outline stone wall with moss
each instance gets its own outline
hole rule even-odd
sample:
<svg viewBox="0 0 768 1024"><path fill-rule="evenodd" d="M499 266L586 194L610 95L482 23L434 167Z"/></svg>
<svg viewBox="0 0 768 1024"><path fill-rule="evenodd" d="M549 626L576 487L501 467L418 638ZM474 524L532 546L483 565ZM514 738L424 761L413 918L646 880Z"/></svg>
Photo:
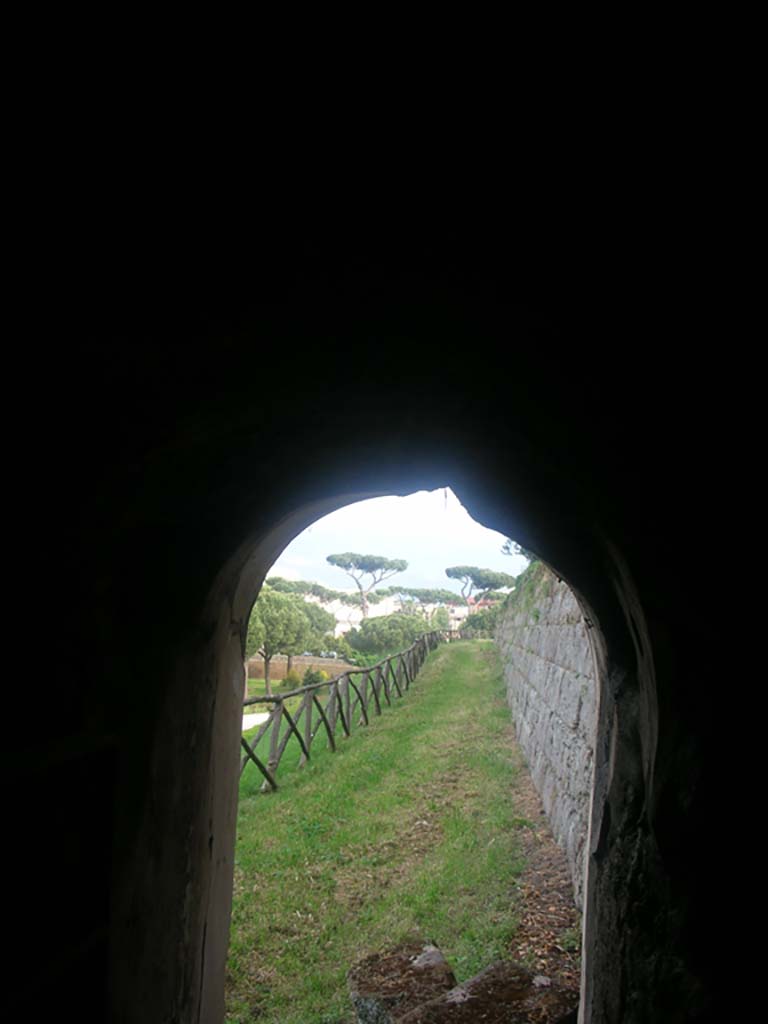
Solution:
<svg viewBox="0 0 768 1024"><path fill-rule="evenodd" d="M496 638L501 653L508 701L514 719L517 735L556 839L566 853L573 881L575 902L581 910L584 879L584 859L588 829L597 699L597 688L588 631L576 598L565 583L559 581L542 563L533 563L519 581L515 591L507 600L499 620Z"/></svg>

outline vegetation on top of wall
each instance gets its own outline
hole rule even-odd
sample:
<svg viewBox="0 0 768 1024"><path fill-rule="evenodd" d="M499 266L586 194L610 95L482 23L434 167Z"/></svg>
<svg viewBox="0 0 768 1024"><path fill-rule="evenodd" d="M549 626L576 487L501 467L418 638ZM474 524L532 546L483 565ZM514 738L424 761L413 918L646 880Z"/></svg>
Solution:
<svg viewBox="0 0 768 1024"><path fill-rule="evenodd" d="M502 607L503 611L518 610L534 615L536 602L550 596L556 579L553 573L543 562L537 560L530 563L526 569L516 578L515 588L505 601Z"/></svg>

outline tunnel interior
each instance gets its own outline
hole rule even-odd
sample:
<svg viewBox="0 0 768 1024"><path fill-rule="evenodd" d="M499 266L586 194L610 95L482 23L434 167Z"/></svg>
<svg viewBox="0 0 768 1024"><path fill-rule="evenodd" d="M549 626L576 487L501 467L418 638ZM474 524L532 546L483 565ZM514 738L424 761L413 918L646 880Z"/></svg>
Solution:
<svg viewBox="0 0 768 1024"><path fill-rule="evenodd" d="M57 575L67 583L60 616L58 670L67 692L55 738L41 755L34 741L18 736L16 764L36 791L59 794L42 823L22 801L17 811L25 854L21 873L30 901L18 948L34 948L35 922L46 919L55 956L36 958L29 971L39 992L81 1006L81 1019L221 1021L235 813L243 631L260 584L282 546L322 513L361 497L450 486L474 518L539 553L573 588L594 626L604 688L600 708L587 891L583 1022L710 1020L720 994L700 898L722 853L708 832L707 807L719 798L713 746L713 709L699 642L701 530L694 513L707 479L692 429L699 413L687 382L663 358L665 329L648 345L649 311L628 300L626 287L606 293L578 275L525 287L528 278L507 275L498 253L470 273L431 250L429 259L313 261L291 275L277 258L263 271L202 293L182 274L162 293L110 287L90 305L87 330L54 349L38 402L47 427L46 493L57 496ZM49 522L40 506L28 518L36 580L49 571ZM67 883L43 898L34 882L45 874L51 833L56 834Z"/></svg>

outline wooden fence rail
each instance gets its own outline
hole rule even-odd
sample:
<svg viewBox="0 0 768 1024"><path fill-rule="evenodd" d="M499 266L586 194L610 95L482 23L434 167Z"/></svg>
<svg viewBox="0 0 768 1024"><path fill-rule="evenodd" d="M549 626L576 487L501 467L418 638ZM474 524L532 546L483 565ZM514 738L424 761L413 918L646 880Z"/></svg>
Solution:
<svg viewBox="0 0 768 1024"><path fill-rule="evenodd" d="M255 736L249 741L241 736L241 745L245 753L241 762L241 775L249 762L254 763L264 777L262 792L277 789L276 773L289 741L294 735L301 750L300 766L310 759L312 745L318 736L325 735L330 749L335 752L339 725L345 737L351 735L353 725L368 725L372 712L380 716L383 703L390 706L395 698L403 698L430 652L442 642L458 638L459 633L445 630L423 634L406 650L385 659L373 666L348 670L335 678L277 695L248 698L243 702L243 707L265 704L272 706L268 717L260 726ZM256 747L269 732L269 751L266 765L255 753ZM286 702L300 697L300 704L289 712Z"/></svg>

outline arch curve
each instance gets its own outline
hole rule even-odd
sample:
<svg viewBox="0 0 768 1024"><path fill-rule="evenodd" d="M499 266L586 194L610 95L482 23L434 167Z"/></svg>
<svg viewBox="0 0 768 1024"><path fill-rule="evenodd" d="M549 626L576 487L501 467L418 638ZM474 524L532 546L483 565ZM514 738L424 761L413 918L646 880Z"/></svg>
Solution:
<svg viewBox="0 0 768 1024"><path fill-rule="evenodd" d="M599 834L610 818L609 795L619 788L625 801L630 777L632 786L644 792L651 774L646 761L641 772L633 759L628 767L617 762L618 735L639 735L641 744L647 746L658 725L654 717L638 722L637 707L656 706L652 662L644 679L624 660L639 627L647 635L637 594L627 568L609 542L602 545L602 564L594 553L591 576L575 579L550 557L550 548L562 559L563 543L551 543L547 533L527 522L525 507L504 508L488 484L484 487L475 483L472 490L458 493L465 507L482 510L476 519L506 535L536 536L539 554L571 586L591 627L590 636L600 680L622 678L622 698L615 694L601 713L596 749L612 751L609 757L597 760L593 817ZM214 656L218 693L216 715L224 724L217 741L224 749L237 750L241 691L240 677L248 615L268 571L288 544L312 522L343 506L388 493L407 494L414 488L449 486L455 491L461 487L452 479L408 475L405 489L399 478L369 470L367 477L369 489L358 492L327 493L313 501L307 501L275 523L267 533L251 534L225 566L209 597L206 616L221 620L213 635L219 638ZM231 888L231 863L224 863L219 878L212 885L207 914L207 945L203 989L215 993L213 1003L219 1003L229 922L227 909ZM601 868L598 846L591 879L587 873L583 991L591 994L600 944L615 948L616 935L600 935L601 921L594 908L600 879L593 874ZM240 761L235 758L214 802L225 844L233 847L236 812L236 773ZM598 549L598 537L577 534L581 567L584 549L591 543ZM607 636L600 624L605 622L611 624Z"/></svg>
<svg viewBox="0 0 768 1024"><path fill-rule="evenodd" d="M60 629L67 638L63 672L72 684L62 742L36 770L53 791L67 793L73 850L83 886L104 886L93 935L72 972L88 988L94 948L109 965L112 1016L116 1022L219 1021L234 827L237 703L242 693L241 637L248 609L276 552L315 517L352 497L450 485L475 519L538 552L572 587L593 623L603 678L587 901L588 945L582 1014L586 1024L641 1024L662 1003L670 1020L704 1019L708 980L717 976L696 896L707 889L720 852L708 833L706 807L714 793L713 695L705 689L696 642L703 613L695 518L709 478L689 426L702 418L694 403L683 427L680 397L692 394L667 366L661 376L638 315L622 294L582 279L564 286L494 271L465 273L438 256L409 261L399 248L397 265L317 264L289 276L280 268L236 294L216 295L206 309L187 282L179 302L136 311L114 330L116 304L99 323L99 343L61 348L48 369L55 386L37 402L51 419L46 488L70 498L56 522L62 542L58 570L70 583ZM80 779L103 778L95 816ZM40 551L51 526L39 516L29 550ZM40 758L25 748L22 762L34 767ZM41 552L38 580L51 572ZM641 353L627 370L626 352Z"/></svg>

